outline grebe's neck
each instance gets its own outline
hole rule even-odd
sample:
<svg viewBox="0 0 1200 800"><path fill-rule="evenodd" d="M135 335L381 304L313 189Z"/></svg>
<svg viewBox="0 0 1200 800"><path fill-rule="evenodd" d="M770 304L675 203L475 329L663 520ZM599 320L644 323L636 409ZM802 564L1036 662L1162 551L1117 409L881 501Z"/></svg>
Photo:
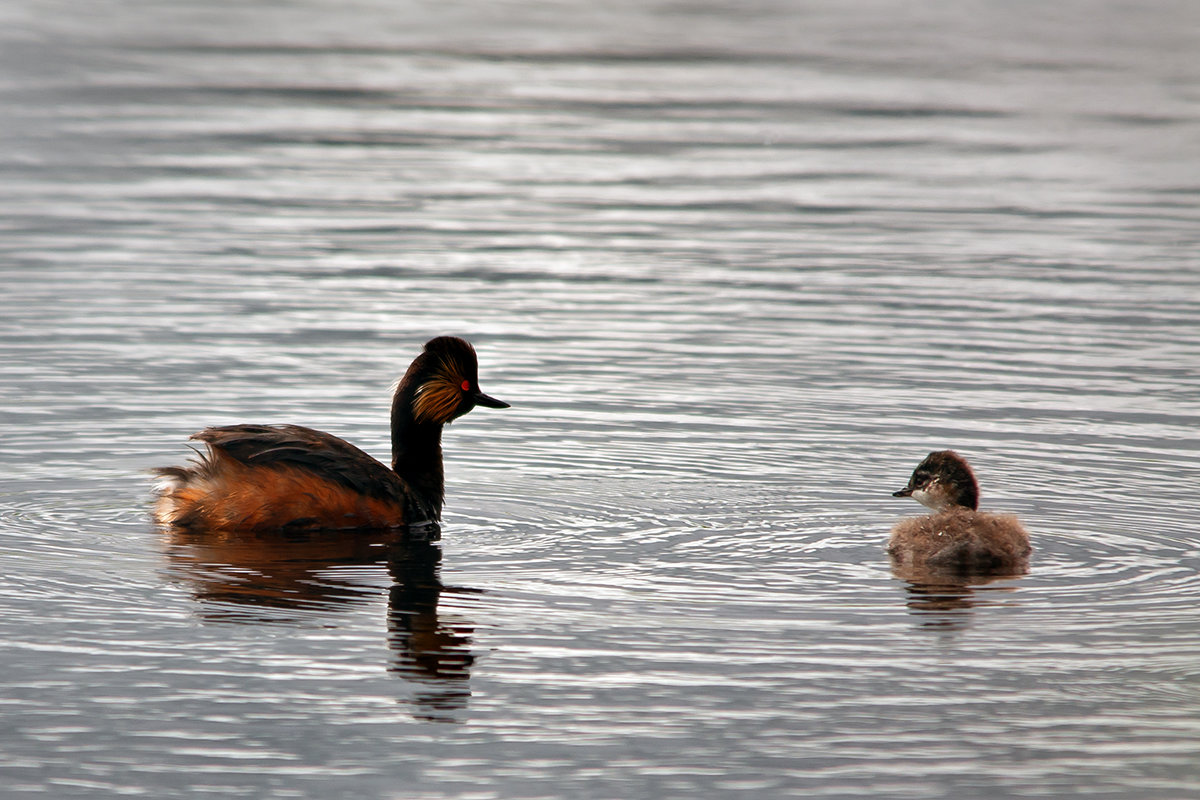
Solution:
<svg viewBox="0 0 1200 800"><path fill-rule="evenodd" d="M417 422L412 413L412 388L402 384L394 396L391 414L392 468L410 489L413 495L407 522L411 524L423 521L439 521L444 499L444 479L443 460L440 440L443 426L437 423Z"/></svg>

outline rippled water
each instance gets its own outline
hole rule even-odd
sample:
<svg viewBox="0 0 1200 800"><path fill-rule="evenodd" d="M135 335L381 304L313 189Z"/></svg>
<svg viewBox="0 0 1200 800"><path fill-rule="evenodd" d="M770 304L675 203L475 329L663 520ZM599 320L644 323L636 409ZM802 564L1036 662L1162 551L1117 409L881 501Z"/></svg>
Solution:
<svg viewBox="0 0 1200 800"><path fill-rule="evenodd" d="M1200 789L1200 549L1194 517L1200 477L1200 61L1195 56L1200 13L1193 3L739 3L484 4L104 2L7 4L0 12L0 416L1 779L5 797L226 796L430 798L893 797L1193 797ZM429 336L463 334L480 350L482 387L514 408L476 411L446 431L448 499L441 542L326 537L208 540L155 530L145 469L183 460L186 435L210 423L291 422L319 427L386 456L388 387ZM914 584L892 574L882 547L891 523L919 507L891 497L924 453L949 446L968 455L982 480L984 508L1017 512L1035 537L1029 575L969 585Z"/></svg>

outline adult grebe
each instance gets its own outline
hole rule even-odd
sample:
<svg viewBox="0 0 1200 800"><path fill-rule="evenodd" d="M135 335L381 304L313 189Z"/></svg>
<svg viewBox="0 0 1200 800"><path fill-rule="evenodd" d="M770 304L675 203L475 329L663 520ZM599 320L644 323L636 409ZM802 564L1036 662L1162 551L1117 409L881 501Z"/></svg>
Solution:
<svg viewBox="0 0 1200 800"><path fill-rule="evenodd" d="M509 405L479 391L476 352L461 338L445 336L431 339L406 371L394 394L391 413L392 465L390 469L358 448L331 434L295 425L236 425L208 428L190 437L208 446L192 466L155 469L160 481L155 517L164 525L213 530L345 529L388 528L439 521L444 497L444 478L441 439L442 427L477 406L505 409Z"/></svg>

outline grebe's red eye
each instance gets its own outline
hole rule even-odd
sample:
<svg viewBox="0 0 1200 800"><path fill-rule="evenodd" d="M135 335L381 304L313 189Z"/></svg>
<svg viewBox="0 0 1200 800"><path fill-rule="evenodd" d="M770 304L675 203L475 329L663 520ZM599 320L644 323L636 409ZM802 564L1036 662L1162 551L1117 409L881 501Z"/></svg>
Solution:
<svg viewBox="0 0 1200 800"><path fill-rule="evenodd" d="M464 380L461 385L462 391L470 391L470 380Z"/></svg>

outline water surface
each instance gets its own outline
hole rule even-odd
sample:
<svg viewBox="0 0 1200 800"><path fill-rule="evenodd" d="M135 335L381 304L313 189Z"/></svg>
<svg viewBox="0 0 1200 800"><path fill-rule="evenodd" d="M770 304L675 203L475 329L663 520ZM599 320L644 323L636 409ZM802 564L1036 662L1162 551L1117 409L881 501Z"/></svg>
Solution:
<svg viewBox="0 0 1200 800"><path fill-rule="evenodd" d="M7 797L152 796L458 798L864 797L1192 797L1200 790L1200 556L1193 510L1200 477L1200 165L1200 13L1190 2L1113 3L804 3L398 4L107 2L86 6L17 2L0 11L0 314L1 772ZM186 435L211 423L290 422L322 428L386 458L388 389L426 339L442 332L468 336L480 350L482 387L514 408L476 411L446 430L448 497L441 542L325 537L205 540L155 530L145 469L184 460ZM920 508L890 496L925 453L951 446L969 457L983 484L983 507L1018 513L1035 538L1029 575L968 585L921 585L893 575L882 548L892 522Z"/></svg>

